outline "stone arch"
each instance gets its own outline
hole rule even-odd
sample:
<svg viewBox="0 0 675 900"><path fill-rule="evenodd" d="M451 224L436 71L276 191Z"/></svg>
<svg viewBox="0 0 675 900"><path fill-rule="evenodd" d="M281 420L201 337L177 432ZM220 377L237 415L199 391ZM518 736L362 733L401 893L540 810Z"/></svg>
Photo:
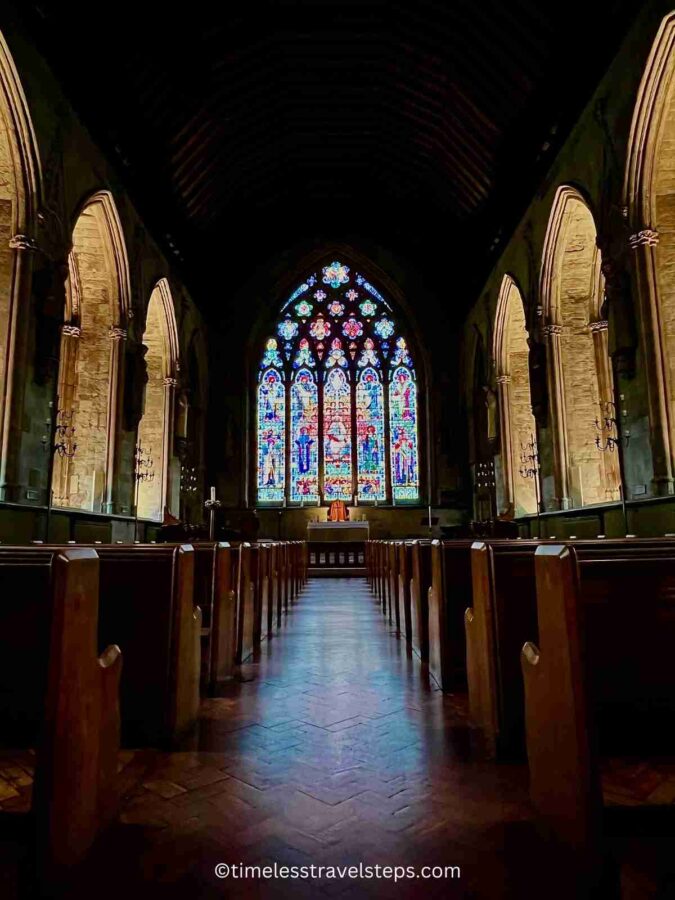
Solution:
<svg viewBox="0 0 675 900"><path fill-rule="evenodd" d="M8 456L11 444L18 446L17 434L11 441L12 431L20 428L21 413L16 404L20 402L20 390L14 388L23 361L16 359L17 331L25 327L27 316L22 313L29 301L30 283L30 251L34 250L42 188L40 160L27 102L10 52L4 39L0 33L0 424L0 482L5 486L8 476Z"/></svg>
<svg viewBox="0 0 675 900"><path fill-rule="evenodd" d="M129 285L128 262L120 220L111 193L101 190L85 202L73 227L60 362L57 418L66 440L66 456L57 455L52 484L54 502L56 506L111 512L112 504L115 447L120 405L120 377L129 306Z"/></svg>
<svg viewBox="0 0 675 900"><path fill-rule="evenodd" d="M595 423L600 422L612 411L613 385L608 345L608 324L603 315L604 285L595 224L591 210L580 192L572 186L564 185L556 192L547 230L542 261L541 289L543 333L547 342L548 385L552 416L556 497L560 508L578 507L615 500L621 495L617 453L602 452L595 446L596 435L604 439L607 435L597 431Z"/></svg>
<svg viewBox="0 0 675 900"><path fill-rule="evenodd" d="M507 514L516 515L533 514L537 512L537 485L534 477L528 477L523 474L525 467L521 458L536 435L536 426L531 407L529 368L529 348L525 312L522 294L515 281L510 275L506 274L502 281L497 306L495 322L493 352L495 362L500 424L502 475L502 508Z"/></svg>
<svg viewBox="0 0 675 900"><path fill-rule="evenodd" d="M147 374L144 396L143 413L139 426L137 444L144 456L152 459L152 479L139 480L137 487L137 503L139 518L162 520L165 507L171 509L173 502L169 495L172 456L171 439L173 432L173 410L179 370L178 347L178 336L173 301L168 281L164 277L154 287L148 304L143 342L146 352L145 359Z"/></svg>
<svg viewBox="0 0 675 900"><path fill-rule="evenodd" d="M624 184L624 204L631 233L630 244L635 253L635 269L641 313L640 320L645 362L655 487L657 494L673 493L673 468L675 462L675 279L672 274L675 255L675 152L672 148L675 134L675 11L663 19L648 58L638 92L630 134Z"/></svg>

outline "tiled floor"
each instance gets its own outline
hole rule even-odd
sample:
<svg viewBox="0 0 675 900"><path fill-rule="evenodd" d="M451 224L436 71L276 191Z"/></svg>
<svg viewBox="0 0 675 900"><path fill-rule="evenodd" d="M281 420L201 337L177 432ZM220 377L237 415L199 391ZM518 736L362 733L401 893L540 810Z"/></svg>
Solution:
<svg viewBox="0 0 675 900"><path fill-rule="evenodd" d="M285 621L282 633L265 646L257 662L245 668L244 679L203 705L199 742L191 751L151 756L138 786L126 800L120 822L108 833L64 893L68 900L111 900L133 895L146 900L239 897L446 897L521 900L570 897L579 894L560 871L553 870L549 848L538 838L527 799L526 766L491 764L472 754L462 698L443 696L425 677L420 664L393 633L361 579L312 581ZM216 879L215 864L318 866L376 865L409 866L460 866L460 879L390 881L371 879L256 880Z"/></svg>

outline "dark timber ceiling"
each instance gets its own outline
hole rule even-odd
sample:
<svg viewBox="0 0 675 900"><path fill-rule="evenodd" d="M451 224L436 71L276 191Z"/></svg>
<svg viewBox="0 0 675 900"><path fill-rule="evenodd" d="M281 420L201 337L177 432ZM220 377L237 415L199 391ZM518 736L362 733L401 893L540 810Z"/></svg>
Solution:
<svg viewBox="0 0 675 900"><path fill-rule="evenodd" d="M182 256L184 276L205 308L226 264L231 284L240 284L274 252L320 238L376 243L425 273L432 289L440 291L452 268L462 313L485 274L496 234L505 235L524 208L553 153L596 86L637 6L624 0L551 2L547 0L286 0L219 4L188 0L176 6L146 3L88 6L45 0L25 0L16 6L92 134L117 161L139 209L162 241L168 234Z"/></svg>

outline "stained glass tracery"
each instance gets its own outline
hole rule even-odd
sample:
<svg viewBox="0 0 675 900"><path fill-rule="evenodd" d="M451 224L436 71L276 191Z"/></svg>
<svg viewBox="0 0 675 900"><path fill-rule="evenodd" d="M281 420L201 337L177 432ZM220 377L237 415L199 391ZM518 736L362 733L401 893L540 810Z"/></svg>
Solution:
<svg viewBox="0 0 675 900"><path fill-rule="evenodd" d="M419 500L419 465L417 387L411 354L388 300L362 275L336 259L304 280L283 305L274 336L267 339L259 368L257 438L257 496L259 502L329 502L334 499L384 502L388 500L414 502Z"/></svg>

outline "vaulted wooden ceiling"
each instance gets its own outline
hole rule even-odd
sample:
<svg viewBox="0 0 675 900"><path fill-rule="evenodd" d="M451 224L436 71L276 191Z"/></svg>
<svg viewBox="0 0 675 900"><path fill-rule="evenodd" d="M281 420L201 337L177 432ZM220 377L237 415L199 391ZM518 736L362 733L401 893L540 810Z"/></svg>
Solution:
<svg viewBox="0 0 675 900"><path fill-rule="evenodd" d="M93 135L116 156L136 202L162 241L169 237L199 302L220 279L223 263L236 284L271 253L310 239L369 240L405 256L440 285L452 266L463 290L475 289L485 273L496 234L505 233L521 213L552 154L595 87L636 7L625 0L546 2L539 0L296 0L214 4L194 0L177 6L142 3L88 9L51 0L22 0L20 12Z"/></svg>

